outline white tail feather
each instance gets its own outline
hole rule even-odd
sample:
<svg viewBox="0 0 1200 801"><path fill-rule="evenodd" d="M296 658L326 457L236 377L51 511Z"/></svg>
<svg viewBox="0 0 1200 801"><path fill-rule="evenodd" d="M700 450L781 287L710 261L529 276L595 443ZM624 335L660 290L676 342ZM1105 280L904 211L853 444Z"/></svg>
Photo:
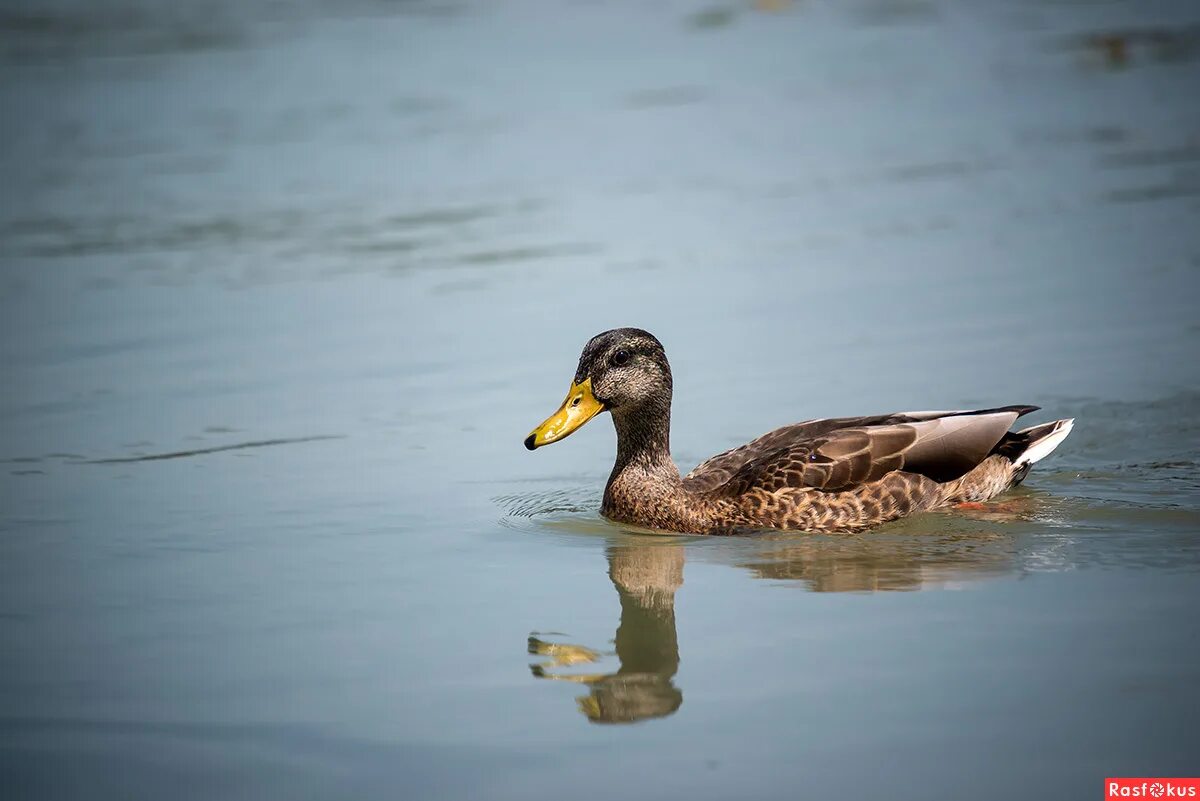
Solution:
<svg viewBox="0 0 1200 801"><path fill-rule="evenodd" d="M1050 433L1035 442L1015 460L1014 466L1019 467L1025 464L1032 464L1041 460L1053 452L1058 445L1069 435L1073 428L1074 418L1059 421Z"/></svg>

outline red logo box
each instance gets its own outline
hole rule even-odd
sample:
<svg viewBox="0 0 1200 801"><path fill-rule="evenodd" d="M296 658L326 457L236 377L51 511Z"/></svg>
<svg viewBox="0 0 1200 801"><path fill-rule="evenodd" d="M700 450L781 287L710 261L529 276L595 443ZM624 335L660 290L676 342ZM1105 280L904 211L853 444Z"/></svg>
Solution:
<svg viewBox="0 0 1200 801"><path fill-rule="evenodd" d="M1104 779L1105 801L1117 801L1121 799L1146 799L1153 801L1160 799L1196 799L1200 801L1200 778L1138 777L1140 778L1108 778Z"/></svg>

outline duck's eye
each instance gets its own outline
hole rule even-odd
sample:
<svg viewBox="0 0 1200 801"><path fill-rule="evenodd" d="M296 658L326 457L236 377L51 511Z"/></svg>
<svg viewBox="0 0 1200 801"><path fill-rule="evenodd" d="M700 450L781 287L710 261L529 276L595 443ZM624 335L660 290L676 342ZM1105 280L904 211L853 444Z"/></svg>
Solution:
<svg viewBox="0 0 1200 801"><path fill-rule="evenodd" d="M628 363L630 356L629 352L623 349L615 352L612 357L612 363L617 366L622 366Z"/></svg>

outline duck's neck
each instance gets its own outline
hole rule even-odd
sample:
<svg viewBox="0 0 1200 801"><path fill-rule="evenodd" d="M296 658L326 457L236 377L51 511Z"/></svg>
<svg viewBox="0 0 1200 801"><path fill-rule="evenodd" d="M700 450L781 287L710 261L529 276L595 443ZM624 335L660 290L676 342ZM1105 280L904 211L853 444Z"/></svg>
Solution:
<svg viewBox="0 0 1200 801"><path fill-rule="evenodd" d="M662 403L629 410L615 409L612 415L617 435L617 457L606 487L602 510L605 515L620 521L655 527L668 527L666 519L659 519L671 506L673 501L679 501L685 492L679 472L670 455L669 435L670 427L670 405L668 400Z"/></svg>
<svg viewBox="0 0 1200 801"><path fill-rule="evenodd" d="M613 411L612 416L617 435L617 456L611 478L630 471L679 480L679 474L670 454L670 403L666 402L651 402L632 410L617 409Z"/></svg>

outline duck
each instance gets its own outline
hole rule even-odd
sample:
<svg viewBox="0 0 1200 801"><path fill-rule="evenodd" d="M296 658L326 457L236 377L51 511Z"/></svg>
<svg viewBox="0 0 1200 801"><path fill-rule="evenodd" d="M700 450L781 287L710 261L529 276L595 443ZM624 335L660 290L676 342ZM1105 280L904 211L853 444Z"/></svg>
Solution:
<svg viewBox="0 0 1200 801"><path fill-rule="evenodd" d="M523 444L531 451L566 438L602 412L611 414L618 442L615 463L604 490L600 513L611 521L664 532L717 535L743 534L766 529L820 533L857 533L903 517L962 504L980 504L1020 484L1035 463L1049 455L1070 434L1075 420L1063 419L1013 431L1015 420L1040 408L1032 405L1012 405L986 409L903 412L870 416L816 419L787 425L710 458L683 476L670 455L670 431L673 378L663 345L653 334L638 328L617 328L593 336L583 348L569 391L559 409L529 433Z"/></svg>

